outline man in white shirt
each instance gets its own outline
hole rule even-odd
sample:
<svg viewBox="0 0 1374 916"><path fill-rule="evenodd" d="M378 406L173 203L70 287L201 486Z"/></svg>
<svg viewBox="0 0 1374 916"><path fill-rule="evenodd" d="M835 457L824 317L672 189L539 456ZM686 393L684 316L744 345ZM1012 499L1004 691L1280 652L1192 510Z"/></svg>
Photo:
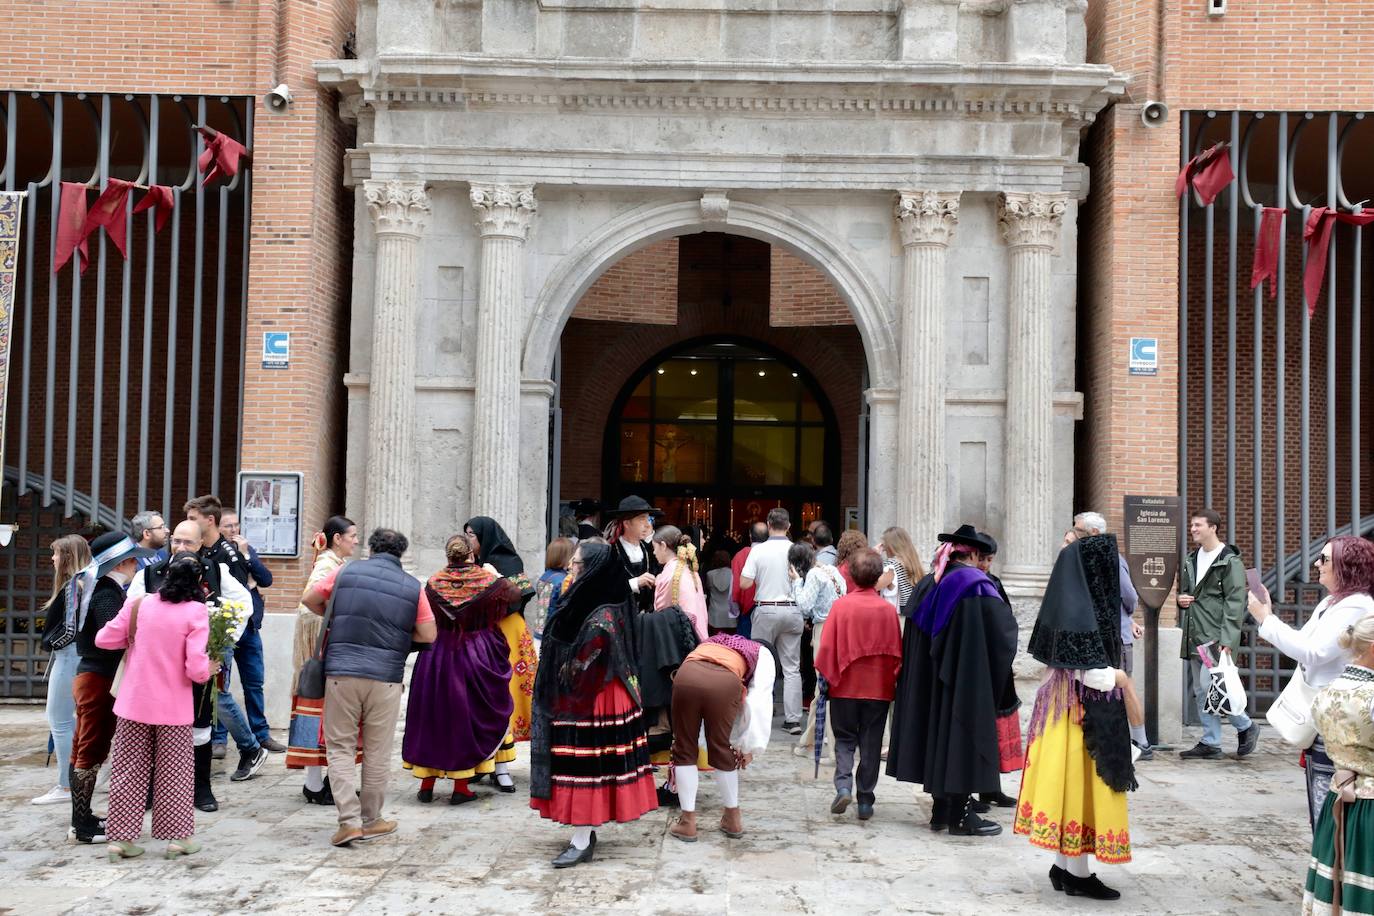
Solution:
<svg viewBox="0 0 1374 916"><path fill-rule="evenodd" d="M778 657L783 676L783 728L793 735L801 734L802 692L800 665L803 618L793 599L788 569L788 552L792 545L788 535L790 520L788 512L780 507L770 511L767 517L769 540L753 545L741 574L741 588L755 587L752 639L771 644Z"/></svg>

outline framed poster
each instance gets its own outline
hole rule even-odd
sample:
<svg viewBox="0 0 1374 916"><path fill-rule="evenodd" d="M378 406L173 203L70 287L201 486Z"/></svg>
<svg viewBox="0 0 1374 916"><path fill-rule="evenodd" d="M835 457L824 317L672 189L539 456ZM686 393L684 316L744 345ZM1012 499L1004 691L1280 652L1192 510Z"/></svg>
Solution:
<svg viewBox="0 0 1374 916"><path fill-rule="evenodd" d="M301 531L302 476L301 472L255 472L241 471L238 476L238 502L241 534L263 557L296 557L300 554Z"/></svg>

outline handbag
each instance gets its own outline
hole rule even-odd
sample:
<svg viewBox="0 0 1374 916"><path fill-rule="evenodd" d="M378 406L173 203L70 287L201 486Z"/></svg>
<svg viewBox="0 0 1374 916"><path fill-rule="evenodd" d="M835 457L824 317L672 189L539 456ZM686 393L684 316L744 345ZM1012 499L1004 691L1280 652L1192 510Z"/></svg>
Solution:
<svg viewBox="0 0 1374 916"><path fill-rule="evenodd" d="M1276 730L1285 742L1296 747L1306 749L1312 745L1317 735L1317 730L1312 714L1312 705L1318 691L1307 683L1300 665L1266 714L1268 724Z"/></svg>
<svg viewBox="0 0 1374 916"><path fill-rule="evenodd" d="M109 690L111 696L118 697L118 692L125 674L129 650L133 647L136 632L138 611L144 596L140 596L134 602L131 608L126 649L120 660Z"/></svg>
<svg viewBox="0 0 1374 916"><path fill-rule="evenodd" d="M323 651L332 615L336 592L332 592L324 615L321 629L311 656L302 666L296 687L296 695L301 698L316 700L324 699L325 693L325 671Z"/></svg>

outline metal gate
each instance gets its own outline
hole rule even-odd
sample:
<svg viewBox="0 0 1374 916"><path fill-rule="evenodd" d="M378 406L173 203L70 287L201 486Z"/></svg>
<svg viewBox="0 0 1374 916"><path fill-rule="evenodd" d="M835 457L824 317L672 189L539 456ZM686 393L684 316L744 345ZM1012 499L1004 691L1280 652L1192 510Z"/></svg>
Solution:
<svg viewBox="0 0 1374 916"><path fill-rule="evenodd" d="M250 216L249 170L243 169L230 181L203 186L197 164L206 142L194 128L206 124L251 148L253 99L221 96L19 92L0 92L0 181L6 191L26 191L9 371L10 404L5 419L5 482L0 518L18 514L21 529L13 546L0 549L0 696L42 696L43 663L32 621L51 588L35 581L47 575L47 540L95 521L106 527L122 526L136 512L150 507L175 519L185 498L208 491L232 495L238 466ZM124 206L127 260L99 228L89 239L89 268L82 274L75 258L54 274L63 182L85 183L95 196L114 177L139 186ZM134 204L152 184L170 187L174 207L163 231L156 231L155 211L134 216Z"/></svg>
<svg viewBox="0 0 1374 916"><path fill-rule="evenodd" d="M1220 141L1227 141L1236 181L1205 208L1193 191L1185 195L1180 205L1180 316L1179 437L1180 492L1187 512L1210 506L1223 515L1223 539L1239 548L1247 566L1258 566L1283 618L1299 626L1322 595L1310 565L1328 537L1374 530L1371 461L1363 460L1362 427L1372 424L1371 369L1362 358L1373 322L1362 322L1363 291L1370 281L1366 234L1360 227L1336 224L1327 253L1324 283L1315 303L1307 303L1303 282L1308 257L1302 231L1314 206L1355 213L1374 195L1374 174L1365 167L1374 155L1374 120L1364 113L1197 111L1182 113L1182 162ZM1293 663L1258 638L1249 623L1239 664L1249 679L1251 710L1264 710L1281 689ZM1284 210L1278 232L1277 283L1251 288L1251 267L1265 207Z"/></svg>

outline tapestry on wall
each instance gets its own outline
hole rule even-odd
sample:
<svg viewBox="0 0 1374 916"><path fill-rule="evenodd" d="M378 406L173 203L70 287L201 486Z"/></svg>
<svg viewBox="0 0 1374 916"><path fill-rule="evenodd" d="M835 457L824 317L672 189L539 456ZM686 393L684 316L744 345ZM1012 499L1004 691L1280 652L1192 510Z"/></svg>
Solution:
<svg viewBox="0 0 1374 916"><path fill-rule="evenodd" d="M12 312L15 301L16 272L19 255L20 230L25 192L0 192L0 470L4 467L4 430L7 417L7 384L11 343Z"/></svg>

